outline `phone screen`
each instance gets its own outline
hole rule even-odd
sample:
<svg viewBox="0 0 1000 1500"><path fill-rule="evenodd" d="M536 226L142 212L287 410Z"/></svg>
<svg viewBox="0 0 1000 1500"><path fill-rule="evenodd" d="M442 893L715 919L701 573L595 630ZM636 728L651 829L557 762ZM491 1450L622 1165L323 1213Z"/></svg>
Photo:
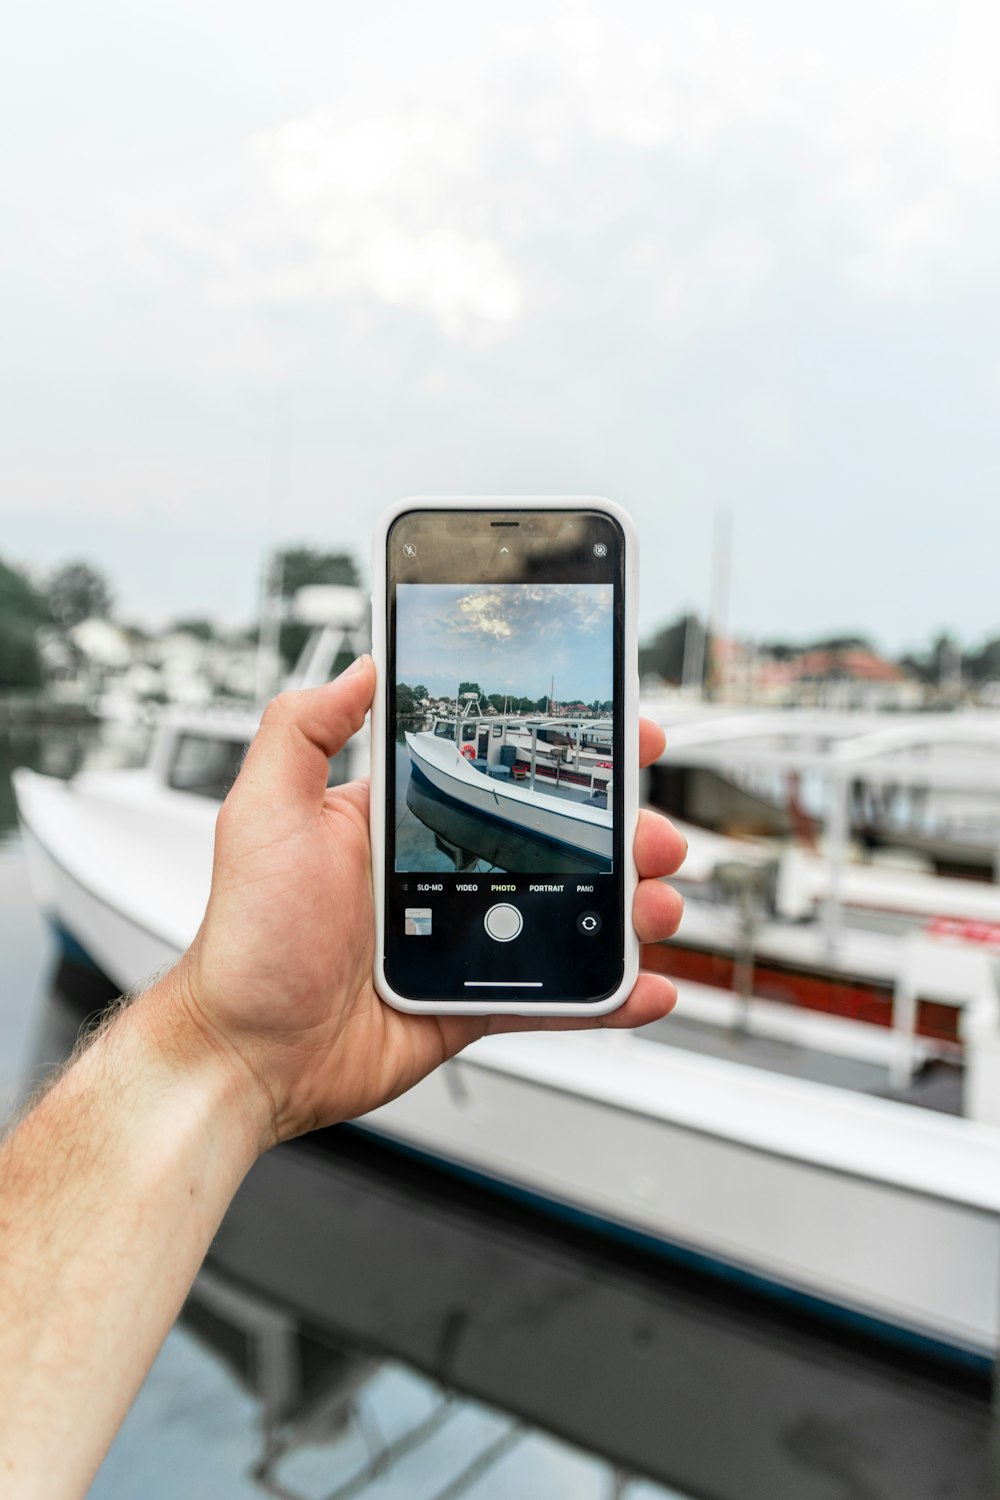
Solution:
<svg viewBox="0 0 1000 1500"><path fill-rule="evenodd" d="M619 987L623 972L623 825L624 537L614 518L598 511L413 510L398 517L389 531L387 553L388 657L385 969L393 990L409 999L534 1003L601 1001Z"/></svg>

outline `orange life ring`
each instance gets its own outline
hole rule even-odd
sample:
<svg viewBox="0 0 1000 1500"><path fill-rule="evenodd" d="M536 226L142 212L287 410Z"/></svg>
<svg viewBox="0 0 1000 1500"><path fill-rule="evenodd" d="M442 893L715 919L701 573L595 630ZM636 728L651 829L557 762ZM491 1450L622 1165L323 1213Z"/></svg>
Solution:
<svg viewBox="0 0 1000 1500"><path fill-rule="evenodd" d="M476 756L475 750L471 744L466 744L461 747L461 754L470 761L475 760Z"/></svg>

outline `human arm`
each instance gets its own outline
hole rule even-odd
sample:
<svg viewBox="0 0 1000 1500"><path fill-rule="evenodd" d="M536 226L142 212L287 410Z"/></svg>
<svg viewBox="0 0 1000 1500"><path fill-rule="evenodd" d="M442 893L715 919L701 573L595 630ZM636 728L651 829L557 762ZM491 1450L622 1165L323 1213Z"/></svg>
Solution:
<svg viewBox="0 0 1000 1500"><path fill-rule="evenodd" d="M372 695L373 667L367 659L328 687L283 697L269 708L219 820L211 900L196 941L174 969L118 1016L42 1100L0 1152L0 1461L10 1495L58 1497L82 1495L185 1295L234 1191L257 1155L274 1143L320 1125L354 1117L395 1096L485 1031L639 1024L665 1014L675 998L669 980L644 974L624 1008L596 1021L404 1016L381 1003L370 984L374 941L365 784L326 789L327 760L361 724ZM648 941L673 931L680 910L678 897L656 877L677 868L684 844L663 820L645 814L635 844L641 876L633 916L639 936ZM649 725L643 735L647 760L663 745L660 732Z"/></svg>
<svg viewBox="0 0 1000 1500"><path fill-rule="evenodd" d="M13 1500L82 1496L185 1298L232 1194L258 1151L259 1127L240 1081L192 1048L180 1050L164 1022L179 1005L170 974L107 1024L0 1147L0 1494Z"/></svg>

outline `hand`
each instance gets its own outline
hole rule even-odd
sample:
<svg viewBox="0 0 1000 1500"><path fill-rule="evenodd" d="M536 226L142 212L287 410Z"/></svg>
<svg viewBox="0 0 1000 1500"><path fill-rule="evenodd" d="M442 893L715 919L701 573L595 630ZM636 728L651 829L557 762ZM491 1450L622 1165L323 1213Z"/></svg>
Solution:
<svg viewBox="0 0 1000 1500"><path fill-rule="evenodd" d="M239 776L219 814L210 902L197 937L176 971L170 1022L174 1038L205 1048L243 1076L259 1124L261 1149L319 1126L355 1117L397 1096L472 1041L488 1033L638 1026L667 1015L677 998L674 986L665 976L643 973L624 1006L606 1016L571 1018L421 1016L400 1013L379 999L371 979L374 947L367 779L327 789L327 762L362 725L376 684L372 660L364 656L330 685L280 696L268 706ZM640 878L633 909L633 924L642 942L658 941L677 930L682 899L659 878L677 871L686 851L684 840L663 817L641 812L634 850ZM648 720L640 723L640 764L648 765L663 750L663 732Z"/></svg>

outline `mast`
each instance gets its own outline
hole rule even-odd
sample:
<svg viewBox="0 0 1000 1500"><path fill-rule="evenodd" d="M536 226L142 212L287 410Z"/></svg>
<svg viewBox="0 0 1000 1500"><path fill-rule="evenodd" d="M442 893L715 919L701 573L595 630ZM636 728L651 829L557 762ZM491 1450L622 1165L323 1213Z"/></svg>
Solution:
<svg viewBox="0 0 1000 1500"><path fill-rule="evenodd" d="M682 689L702 697L704 687L705 649L707 630L696 615L689 613L686 622L682 669Z"/></svg>
<svg viewBox="0 0 1000 1500"><path fill-rule="evenodd" d="M712 575L709 606L710 656L708 677L709 697L714 697L720 689L725 689L725 670L722 648L728 613L731 561L732 513L728 507L717 510L715 517Z"/></svg>
<svg viewBox="0 0 1000 1500"><path fill-rule="evenodd" d="M281 669L280 644L284 566L283 554L276 549L265 561L262 571L258 631L258 641L255 668L255 698L260 704L270 698L278 689Z"/></svg>

